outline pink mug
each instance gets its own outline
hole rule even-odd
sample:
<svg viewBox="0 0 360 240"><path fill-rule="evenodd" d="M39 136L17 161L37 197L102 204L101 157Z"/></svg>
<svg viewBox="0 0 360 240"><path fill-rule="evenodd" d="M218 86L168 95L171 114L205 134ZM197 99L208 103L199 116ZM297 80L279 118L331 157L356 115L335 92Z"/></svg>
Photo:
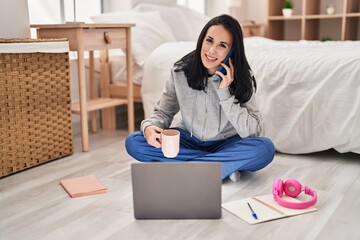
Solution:
<svg viewBox="0 0 360 240"><path fill-rule="evenodd" d="M169 158L173 158L177 156L179 151L180 137L180 132L177 130L172 129L162 130L161 137L162 151L165 157Z"/></svg>

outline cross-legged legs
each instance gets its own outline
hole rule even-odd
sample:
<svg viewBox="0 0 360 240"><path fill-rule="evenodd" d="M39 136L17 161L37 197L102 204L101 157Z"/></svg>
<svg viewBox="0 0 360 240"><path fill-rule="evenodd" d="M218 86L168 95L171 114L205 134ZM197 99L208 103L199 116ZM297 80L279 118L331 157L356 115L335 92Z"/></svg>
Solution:
<svg viewBox="0 0 360 240"><path fill-rule="evenodd" d="M143 162L158 161L167 162L190 161L204 161L222 162L222 180L228 176L233 172L239 170L257 171L268 165L273 159L275 151L274 146L270 139L262 137L252 138L247 138L243 139L239 136L234 136L227 139L216 141L210 141L204 142L192 136L187 132L181 129L176 129L180 131L180 147L179 154L174 158L166 158L163 154L160 148L155 148L147 143L142 133L138 131L131 134L127 137L125 144L128 154L137 160Z"/></svg>

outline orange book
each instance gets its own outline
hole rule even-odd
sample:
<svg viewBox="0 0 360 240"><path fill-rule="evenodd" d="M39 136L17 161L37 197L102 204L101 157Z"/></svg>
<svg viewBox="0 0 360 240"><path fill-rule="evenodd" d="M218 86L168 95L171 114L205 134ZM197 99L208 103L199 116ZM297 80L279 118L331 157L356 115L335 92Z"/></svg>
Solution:
<svg viewBox="0 0 360 240"><path fill-rule="evenodd" d="M74 178L61 180L60 183L61 185L72 198L77 197L99 194L107 192L107 188L100 183L98 179L95 176L91 175L89 176L85 176Z"/></svg>

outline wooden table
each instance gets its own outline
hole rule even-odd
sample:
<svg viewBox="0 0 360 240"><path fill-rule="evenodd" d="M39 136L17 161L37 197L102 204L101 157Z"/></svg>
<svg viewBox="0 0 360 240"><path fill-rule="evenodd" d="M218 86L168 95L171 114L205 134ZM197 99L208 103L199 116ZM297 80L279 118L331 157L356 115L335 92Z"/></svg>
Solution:
<svg viewBox="0 0 360 240"><path fill-rule="evenodd" d="M94 111L103 109L102 116L103 128L108 129L116 129L115 112L114 106L127 104L128 120L128 132L134 132L134 110L133 93L132 70L131 33L131 27L136 26L133 24L96 24L72 23L62 24L31 25L32 28L37 28L37 38L67 38L69 42L70 51L77 51L78 61L79 103L72 103L72 112L80 114L81 123L82 145L83 152L89 151L88 120L88 112L91 112L92 124L92 130L96 132L96 115ZM108 49L120 48L125 51L126 55L127 81L127 99L116 99L110 97L109 86ZM98 98L96 92L94 66L94 50L101 50L101 54L100 61L102 61L101 68L101 97ZM84 56L84 51L89 51L90 69L90 99L87 99L86 92L86 88Z"/></svg>

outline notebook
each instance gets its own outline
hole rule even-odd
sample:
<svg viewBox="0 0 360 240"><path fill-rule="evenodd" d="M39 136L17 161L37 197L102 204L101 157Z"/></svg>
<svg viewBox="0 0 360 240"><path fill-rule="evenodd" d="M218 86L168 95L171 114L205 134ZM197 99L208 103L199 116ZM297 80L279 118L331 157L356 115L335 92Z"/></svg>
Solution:
<svg viewBox="0 0 360 240"><path fill-rule="evenodd" d="M314 206L304 209L292 209L284 207L278 204L274 199L273 194L266 195L247 198L222 204L222 207L250 224L255 224L272 220L303 214L313 212L318 210ZM281 196L287 201L300 202L300 200L286 196ZM257 215L257 219L254 218L250 209L247 203L249 203L251 207L256 214Z"/></svg>
<svg viewBox="0 0 360 240"><path fill-rule="evenodd" d="M74 178L62 180L60 182L61 185L72 198L77 197L99 194L107 192L107 188L100 183L98 179L95 176L91 175L89 176L85 176Z"/></svg>
<svg viewBox="0 0 360 240"><path fill-rule="evenodd" d="M221 218L221 163L188 162L176 163L153 162L151 163L132 163L131 168L133 199L134 215L136 219L214 219Z"/></svg>

